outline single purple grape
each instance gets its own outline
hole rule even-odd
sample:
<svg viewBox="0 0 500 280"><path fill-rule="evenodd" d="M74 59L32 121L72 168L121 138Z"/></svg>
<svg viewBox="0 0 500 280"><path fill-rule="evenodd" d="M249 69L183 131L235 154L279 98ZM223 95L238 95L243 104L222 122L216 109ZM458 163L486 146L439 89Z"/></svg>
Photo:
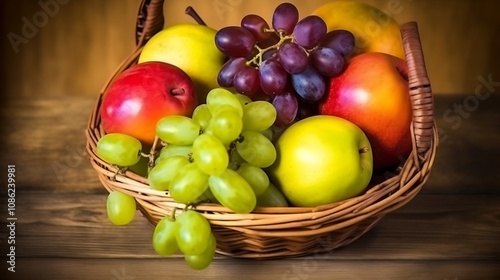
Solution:
<svg viewBox="0 0 500 280"><path fill-rule="evenodd" d="M304 100L311 103L319 101L325 94L326 86L324 77L319 74L312 65L308 65L307 69L301 73L292 75L292 83L293 87L299 96Z"/></svg>
<svg viewBox="0 0 500 280"><path fill-rule="evenodd" d="M279 47L278 54L279 60L286 71L291 74L296 74L301 72L305 70L308 64L308 57L306 52L303 48L296 44L292 42L285 42Z"/></svg>
<svg viewBox="0 0 500 280"><path fill-rule="evenodd" d="M261 42L264 41L270 37L271 33L272 32L267 32L265 31L269 29L269 26L267 22L261 16L253 14L249 14L249 15L244 16L241 21L241 26L251 32L255 38L257 42Z"/></svg>
<svg viewBox="0 0 500 280"><path fill-rule="evenodd" d="M277 31L282 31L284 34L289 35L292 33L294 28L298 21L299 16L299 12L297 8L293 4L285 2L277 6L273 13L272 22L273 29Z"/></svg>
<svg viewBox="0 0 500 280"><path fill-rule="evenodd" d="M321 43L321 46L327 47L337 51L344 56L349 56L353 52L355 45L355 39L354 35L350 31L341 29L336 29L338 30L333 30L327 33L324 37Z"/></svg>
<svg viewBox="0 0 500 280"><path fill-rule="evenodd" d="M327 32L327 28L326 24L323 19L315 15L311 15L304 18L298 22L293 31L293 35L296 43L301 46L307 49L310 49L316 46L320 43Z"/></svg>
<svg viewBox="0 0 500 280"><path fill-rule="evenodd" d="M281 64L276 58L270 58L262 62L259 69L261 87L264 92L270 96L274 96L281 93L285 90L287 83L288 78L288 74L283 68Z"/></svg>
<svg viewBox="0 0 500 280"><path fill-rule="evenodd" d="M291 124L296 118L298 111L298 101L294 92L286 91L274 97L272 103L276 110L277 114L275 123L279 126L287 126Z"/></svg>
<svg viewBox="0 0 500 280"><path fill-rule="evenodd" d="M218 49L222 52L228 56L233 58L240 57L246 57L251 54L256 42L255 38L250 31L242 27L238 26L228 26L224 27L217 32L215 36L215 43Z"/></svg>
<svg viewBox="0 0 500 280"><path fill-rule="evenodd" d="M310 64L316 68L320 74L324 76L329 78L337 76L343 72L345 64L345 59L340 52L334 50L326 47L320 47L315 49L311 52L309 56L309 60Z"/></svg>
<svg viewBox="0 0 500 280"><path fill-rule="evenodd" d="M259 70L251 66L247 66L242 69L235 75L233 84L235 89L239 92L243 94L248 96L252 96L258 92L261 89L259 73Z"/></svg>

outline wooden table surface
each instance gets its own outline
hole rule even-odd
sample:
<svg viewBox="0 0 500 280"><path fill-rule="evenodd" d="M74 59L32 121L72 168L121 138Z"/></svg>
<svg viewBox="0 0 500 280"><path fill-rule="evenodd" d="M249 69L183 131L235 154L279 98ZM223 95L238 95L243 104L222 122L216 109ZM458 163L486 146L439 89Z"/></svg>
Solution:
<svg viewBox="0 0 500 280"><path fill-rule="evenodd" d="M424 279L500 279L500 123L500 96L493 94L487 97L471 95L436 96L436 120L440 128L441 140L436 161L430 179L414 200L386 217L373 229L352 244L328 254L300 258L265 261L243 260L217 256L210 267L202 271L190 270L180 256L163 258L156 255L150 245L153 228L140 213L130 225L121 227L112 225L107 219L105 211L106 193L86 157L84 129L96 98L70 97L36 99L9 99L2 105L0 126L2 154L1 229L1 279L103 279L112 280L167 279ZM15 165L15 212L9 217L7 183L8 165ZM11 255L15 254L15 272L9 272ZM11 241L15 241L15 250L11 251Z"/></svg>

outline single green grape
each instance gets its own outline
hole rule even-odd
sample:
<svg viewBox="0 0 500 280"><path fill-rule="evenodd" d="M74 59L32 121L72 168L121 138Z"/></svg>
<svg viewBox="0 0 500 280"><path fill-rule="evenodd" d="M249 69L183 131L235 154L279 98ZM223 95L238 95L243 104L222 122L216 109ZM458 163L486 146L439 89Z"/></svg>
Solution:
<svg viewBox="0 0 500 280"><path fill-rule="evenodd" d="M148 181L151 188L164 191L169 189L170 185L174 178L184 167L190 163L188 159L184 156L176 155L160 161L151 169L148 175Z"/></svg>
<svg viewBox="0 0 500 280"><path fill-rule="evenodd" d="M244 131L241 133L242 141L236 141L236 149L241 157L246 161L251 164L255 166L263 168L268 167L273 164L276 159L276 150L274 146L271 141L259 132L251 131Z"/></svg>
<svg viewBox="0 0 500 280"><path fill-rule="evenodd" d="M256 196L258 196L267 190L269 183L269 178L266 172L262 169L258 167L252 165L248 163L244 163L238 168L237 173L241 176L246 180L253 190Z"/></svg>
<svg viewBox="0 0 500 280"><path fill-rule="evenodd" d="M209 134L200 134L196 139L193 144L193 160L203 172L210 175L214 175L222 173L228 166L229 162L229 158L228 153L223 143L214 136Z"/></svg>
<svg viewBox="0 0 500 280"><path fill-rule="evenodd" d="M208 182L210 190L217 200L224 206L236 213L243 214L250 213L256 207L256 197L253 190L246 180L235 171L227 168L224 172L218 175L211 175Z"/></svg>
<svg viewBox="0 0 500 280"><path fill-rule="evenodd" d="M257 197L257 206L264 207L288 207L288 203L285 197L278 188L271 183L270 183L266 190L261 194Z"/></svg>
<svg viewBox="0 0 500 280"><path fill-rule="evenodd" d="M275 107L270 103L266 101L254 101L243 106L243 115L242 119L243 123L243 131L255 131L259 132L264 130L270 127L275 122L277 114Z"/></svg>
<svg viewBox="0 0 500 280"><path fill-rule="evenodd" d="M178 229L178 223L170 217L166 216L159 221L155 228L152 239L152 246L156 253L162 256L169 256L174 254L179 251L179 247L177 243L176 237Z"/></svg>
<svg viewBox="0 0 500 280"><path fill-rule="evenodd" d="M109 193L107 199L106 206L108 219L115 225L125 225L131 222L134 218L136 211L136 203L135 199L131 196L122 192L114 190Z"/></svg>
<svg viewBox="0 0 500 280"><path fill-rule="evenodd" d="M222 143L227 144L237 139L241 132L243 127L242 118L238 114L238 112L231 107L225 106L225 108L220 110L215 113L211 119L209 126L210 130L210 134L218 138Z"/></svg>
<svg viewBox="0 0 500 280"><path fill-rule="evenodd" d="M182 167L176 174L173 178L170 184L169 191L171 197L176 201L181 203L188 204L193 202L199 197L203 194L208 187L208 179L209 175L201 171L195 162L192 162Z"/></svg>
<svg viewBox="0 0 500 280"><path fill-rule="evenodd" d="M222 88L215 88L210 91L207 95L206 99L206 103L212 115L214 115L217 111L225 106L230 106L237 110L238 113L241 119L243 115L243 109L241 104L237 97L233 93L226 89Z"/></svg>
<svg viewBox="0 0 500 280"><path fill-rule="evenodd" d="M199 213L193 210L187 210L179 215L176 220L176 223L178 223L179 227L176 233L176 237L177 243L182 253L186 255L198 255L204 252L208 245L211 232L211 228L209 223L205 217Z"/></svg>
<svg viewBox="0 0 500 280"><path fill-rule="evenodd" d="M212 115L209 109L207 104L201 104L197 106L193 112L192 117L193 120L199 124L202 130L206 130L211 119Z"/></svg>
<svg viewBox="0 0 500 280"><path fill-rule="evenodd" d="M200 124L188 117L179 115L173 115L171 116L164 117L158 121L156 128L156 133L161 140L167 143L177 145L191 145L198 135L200 134L201 128Z"/></svg>
<svg viewBox="0 0 500 280"><path fill-rule="evenodd" d="M137 163L140 159L141 155L142 145L140 141L133 137L125 134L117 133L109 133L100 138L97 144L97 155L109 163L114 164L118 166L125 167L131 166Z"/></svg>
<svg viewBox="0 0 500 280"><path fill-rule="evenodd" d="M195 255L185 255L185 260L189 267L193 269L200 270L204 269L210 265L212 261L216 251L216 239L212 232L208 241L207 248L201 254Z"/></svg>

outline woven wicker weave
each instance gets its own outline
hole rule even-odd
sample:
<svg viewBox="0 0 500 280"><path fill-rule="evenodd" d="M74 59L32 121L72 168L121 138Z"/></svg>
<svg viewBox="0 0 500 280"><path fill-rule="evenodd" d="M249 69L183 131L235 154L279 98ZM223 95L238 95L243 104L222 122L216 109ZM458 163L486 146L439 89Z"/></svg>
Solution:
<svg viewBox="0 0 500 280"><path fill-rule="evenodd" d="M413 109L412 133L413 141L413 151L402 167L387 172L383 178L361 195L341 202L312 208L298 207L289 207L277 208L269 207L257 208L251 214L236 214L221 205L213 204L200 204L195 208L209 220L217 240L217 253L235 257L259 259L298 256L327 252L351 243L373 227L382 217L408 203L421 189L428 178L434 161L438 139L433 113L433 98L429 80L427 76L417 25L414 21L401 25L401 32L409 70L409 88ZM91 163L104 187L109 191L118 190L129 194L136 198L139 209L153 225L166 215L171 215L174 208L178 214L184 209L185 205L177 203L163 191L154 190L150 188L146 179L130 171L118 172L117 168L96 156L96 144L105 133L101 125L100 110L101 101L106 88L117 75L136 63L142 47L153 35L163 29L163 0L145 0L140 4L136 33L137 48L133 52L118 68L102 90L90 117L86 133L88 151Z"/></svg>

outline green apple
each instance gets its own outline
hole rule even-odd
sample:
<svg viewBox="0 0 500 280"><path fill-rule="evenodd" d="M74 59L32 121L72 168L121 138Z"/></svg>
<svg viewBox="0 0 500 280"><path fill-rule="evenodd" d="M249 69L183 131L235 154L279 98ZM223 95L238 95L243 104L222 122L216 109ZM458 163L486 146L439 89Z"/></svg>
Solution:
<svg viewBox="0 0 500 280"><path fill-rule="evenodd" d="M199 102L204 103L208 92L212 89L218 87L217 76L226 58L224 54L219 51L215 44L215 38L216 30L207 26L196 24L176 24L168 27L155 34L145 45L138 59L138 63L149 61L163 61L174 65L180 68L190 76L195 85Z"/></svg>
<svg viewBox="0 0 500 280"><path fill-rule="evenodd" d="M373 161L371 147L368 139L361 129L351 122L339 117L323 115L318 115L303 119L289 126L276 141L277 158L274 164L267 170L271 180L277 186L293 206L312 207L340 201L353 197L364 191L370 182L373 170Z"/></svg>

